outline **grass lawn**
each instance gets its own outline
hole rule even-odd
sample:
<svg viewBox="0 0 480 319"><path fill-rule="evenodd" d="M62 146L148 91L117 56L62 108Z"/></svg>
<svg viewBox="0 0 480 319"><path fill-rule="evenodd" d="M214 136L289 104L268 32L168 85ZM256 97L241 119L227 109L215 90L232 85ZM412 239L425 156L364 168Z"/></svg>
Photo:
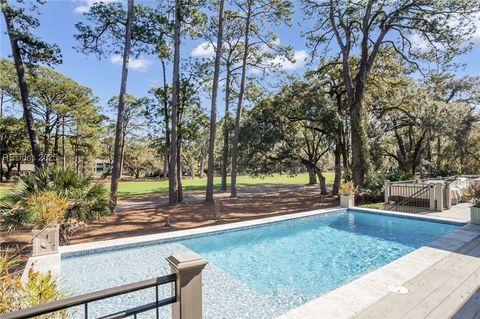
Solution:
<svg viewBox="0 0 480 319"><path fill-rule="evenodd" d="M294 184L299 185L308 183L308 174L301 174L294 176L274 174L275 175L262 178L258 177L242 176L237 176L237 186L250 186L272 184ZM125 182L120 182L118 196L137 195L168 192L168 181L164 180L165 181ZM206 177L201 179L200 178L192 179L185 177L183 181L183 187L185 191L204 190L206 186ZM0 198L6 196L11 190L9 187L0 187ZM334 176L333 172L324 173L327 183L333 183ZM214 181L214 187L219 189L220 183L220 177L216 177ZM108 181L105 185L109 186Z"/></svg>
<svg viewBox="0 0 480 319"><path fill-rule="evenodd" d="M384 208L384 203L382 202L378 203L375 203L359 205L359 207L364 208L376 209L383 210Z"/></svg>
<svg viewBox="0 0 480 319"><path fill-rule="evenodd" d="M301 174L294 176L274 174L276 175L263 178L246 176L237 176L237 186L250 186L270 184L308 184L308 174ZM148 181L146 182L120 182L118 192L119 196L134 195L168 192L168 181ZM206 186L206 178L199 179L201 178L191 179L186 176L183 180L183 187L185 191L200 190L204 190ZM328 172L324 174L327 183L333 183L334 173ZM220 186L220 177L216 177L214 181L214 187L217 188Z"/></svg>

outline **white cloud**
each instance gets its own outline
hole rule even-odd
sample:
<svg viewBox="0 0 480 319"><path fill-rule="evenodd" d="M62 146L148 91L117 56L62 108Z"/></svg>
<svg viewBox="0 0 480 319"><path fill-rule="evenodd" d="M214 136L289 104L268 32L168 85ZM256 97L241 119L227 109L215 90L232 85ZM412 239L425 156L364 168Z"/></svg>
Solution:
<svg viewBox="0 0 480 319"><path fill-rule="evenodd" d="M419 50L424 51L430 48L430 44L427 39L426 39L417 33L414 33L410 38L409 40L411 41L412 45L413 48Z"/></svg>
<svg viewBox="0 0 480 319"><path fill-rule="evenodd" d="M448 27L454 30L456 29L460 32L471 32L471 27L475 27L475 31L472 35L471 40L476 43L480 41L480 13L476 13L473 17L469 22L473 21L473 25L469 24L465 24L464 21L456 20L451 18L447 23ZM429 49L433 49L437 46L442 47L446 47L439 43L430 43L425 37L418 33L413 33L409 38L412 44L412 48L417 50L424 51L428 51Z"/></svg>
<svg viewBox="0 0 480 319"><path fill-rule="evenodd" d="M304 50L299 50L301 51L295 51L294 56L294 62L292 62L287 59L283 57L277 57L272 60L272 64L275 65L279 65L282 70L291 71L296 70L303 67L305 64L308 57L308 53Z"/></svg>
<svg viewBox="0 0 480 319"><path fill-rule="evenodd" d="M111 63L114 64L121 64L123 59L121 55L113 55L110 59Z"/></svg>
<svg viewBox="0 0 480 319"><path fill-rule="evenodd" d="M132 59L132 57L129 61L129 69L141 72L143 72L147 71L150 66L152 65L152 61L149 60L144 58ZM123 61L123 59L121 55L113 55L110 59L110 60L112 64L121 65Z"/></svg>
<svg viewBox="0 0 480 319"><path fill-rule="evenodd" d="M474 21L475 21L474 23L476 30L474 34L473 35L473 41L476 42L480 42L480 13L476 13L478 14L475 14Z"/></svg>
<svg viewBox="0 0 480 319"><path fill-rule="evenodd" d="M74 11L77 13L83 13L88 11L92 5L99 2L110 3L116 2L120 2L122 0L74 0L74 2L78 4L75 8Z"/></svg>
<svg viewBox="0 0 480 319"><path fill-rule="evenodd" d="M191 52L191 56L195 57L210 58L214 56L215 56L215 49L213 45L209 42L203 42L194 48Z"/></svg>

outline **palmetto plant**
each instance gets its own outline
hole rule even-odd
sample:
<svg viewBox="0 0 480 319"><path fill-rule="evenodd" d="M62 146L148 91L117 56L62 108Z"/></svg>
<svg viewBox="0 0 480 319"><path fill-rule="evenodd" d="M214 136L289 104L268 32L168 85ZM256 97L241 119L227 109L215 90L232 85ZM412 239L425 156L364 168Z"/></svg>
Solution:
<svg viewBox="0 0 480 319"><path fill-rule="evenodd" d="M1 211L1 217L2 226L11 230L18 229L31 224L37 219L37 210L31 209L31 205L32 199L53 194L55 198L68 202L65 211L65 215L63 221L75 220L82 221L90 221L110 213L108 203L107 190L102 184L93 182L91 176L83 176L70 169L63 170L61 169L53 168L48 170L42 169L27 174L19 178L14 188L12 193L3 199L0 207Z"/></svg>

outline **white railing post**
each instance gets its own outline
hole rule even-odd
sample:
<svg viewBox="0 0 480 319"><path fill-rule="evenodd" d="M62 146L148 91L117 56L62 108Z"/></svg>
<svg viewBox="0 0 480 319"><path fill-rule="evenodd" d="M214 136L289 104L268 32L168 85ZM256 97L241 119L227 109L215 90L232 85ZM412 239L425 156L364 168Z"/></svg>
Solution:
<svg viewBox="0 0 480 319"><path fill-rule="evenodd" d="M431 211L435 211L436 209L436 200L435 202L436 188L437 184L432 184L430 185L429 194L429 210Z"/></svg>
<svg viewBox="0 0 480 319"><path fill-rule="evenodd" d="M389 180L385 180L384 183L384 189L385 203L388 204L389 204L390 190L390 182Z"/></svg>
<svg viewBox="0 0 480 319"><path fill-rule="evenodd" d="M447 182L445 188L446 186L445 194L446 192L445 196L446 206L447 210L451 209L451 183L449 182Z"/></svg>
<svg viewBox="0 0 480 319"><path fill-rule="evenodd" d="M436 192L435 190L436 196L436 211L441 212L443 212L444 208L444 186L443 182L439 182L441 183L436 183Z"/></svg>
<svg viewBox="0 0 480 319"><path fill-rule="evenodd" d="M183 253L178 253L166 258L170 265L172 270L177 276L176 282L172 286L172 288L175 292L177 300L172 306L172 319L202 319L202 271L207 263L207 261L197 254L192 252L185 252Z"/></svg>

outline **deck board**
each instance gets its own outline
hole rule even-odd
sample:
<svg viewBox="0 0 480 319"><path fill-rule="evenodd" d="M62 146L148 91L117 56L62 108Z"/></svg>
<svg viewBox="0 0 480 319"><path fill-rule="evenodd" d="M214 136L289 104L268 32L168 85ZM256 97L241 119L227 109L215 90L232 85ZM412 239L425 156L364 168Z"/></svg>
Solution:
<svg viewBox="0 0 480 319"><path fill-rule="evenodd" d="M467 318L476 319L480 319L480 289L478 289L474 294L462 307L452 318L455 319L462 319Z"/></svg>
<svg viewBox="0 0 480 319"><path fill-rule="evenodd" d="M456 314L480 286L480 235L474 239L447 256L403 285L410 290L410 294L398 294L390 293L354 317L357 318L450 318ZM464 310L466 315L480 311L480 304L472 302L470 306Z"/></svg>

